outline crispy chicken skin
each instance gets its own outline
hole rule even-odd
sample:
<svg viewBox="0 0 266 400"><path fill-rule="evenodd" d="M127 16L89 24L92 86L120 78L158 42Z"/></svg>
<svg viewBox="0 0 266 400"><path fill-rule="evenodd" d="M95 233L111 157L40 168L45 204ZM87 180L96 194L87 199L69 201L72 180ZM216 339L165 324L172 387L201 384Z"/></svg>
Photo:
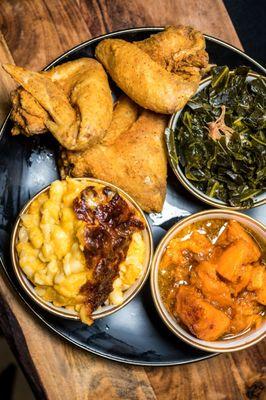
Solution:
<svg viewBox="0 0 266 400"><path fill-rule="evenodd" d="M140 111L139 107L125 95L122 95L119 99L115 105L113 116L110 126L106 134L101 143L105 145L110 145L114 144L116 140L121 134L129 129L137 119Z"/></svg>
<svg viewBox="0 0 266 400"><path fill-rule="evenodd" d="M11 93L11 101L12 103L11 118L14 124L11 132L14 136L22 133L27 136L30 136L38 134L46 133L47 129L44 123L49 117L47 112L45 110L35 99L32 95L21 87L20 87L12 92Z"/></svg>
<svg viewBox="0 0 266 400"><path fill-rule="evenodd" d="M12 65L4 65L3 67L25 90L19 88L12 96L13 105L12 116L15 123L14 133L17 134L22 129L28 136L37 133L42 133L46 130L50 131L60 143L64 147L71 150L84 150L89 146L100 141L104 136L111 123L113 107L112 98L107 76L102 66L96 60L89 58L82 58L58 66L47 72L34 72Z"/></svg>
<svg viewBox="0 0 266 400"><path fill-rule="evenodd" d="M170 114L182 108L198 88L202 71L207 67L208 61L207 53L205 51L205 42L203 36L190 28L182 28L170 27L163 32L152 36L152 37L142 42L130 43L120 39L107 39L100 42L96 48L96 57L104 66L118 86L133 100L142 107L159 113Z"/></svg>
<svg viewBox="0 0 266 400"><path fill-rule="evenodd" d="M118 39L107 39L100 42L96 49L96 57L104 66L112 78L121 89L133 100L142 107L159 113L170 114L183 107L190 97L195 93L198 85L193 82L188 82L164 69L161 65L152 60L149 55L144 52L135 44Z"/></svg>
<svg viewBox="0 0 266 400"><path fill-rule="evenodd" d="M114 110L112 123L106 137L108 143L102 143L94 146L84 152L72 152L68 151L62 153L63 162L65 171L75 177L90 176L108 181L119 186L127 192L139 203L143 210L148 212L161 210L163 205L166 189L167 163L164 144L163 135L167 122L166 117L149 111L142 111L138 117L137 111L138 107L129 99L124 96L118 103Z"/></svg>
<svg viewBox="0 0 266 400"><path fill-rule="evenodd" d="M158 63L168 71L182 76L186 79L193 79L198 83L199 78L204 74L208 65L208 55L205 49L205 40L203 35L199 31L187 26L171 26L165 28L165 30L159 33L152 35L148 38L142 41L135 43L138 47L149 55L154 61Z"/></svg>

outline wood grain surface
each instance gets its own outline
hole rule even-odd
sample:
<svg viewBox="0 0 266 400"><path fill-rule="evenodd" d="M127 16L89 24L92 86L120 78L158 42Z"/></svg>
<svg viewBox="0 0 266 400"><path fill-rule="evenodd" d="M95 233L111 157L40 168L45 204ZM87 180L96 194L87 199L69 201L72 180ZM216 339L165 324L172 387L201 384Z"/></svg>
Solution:
<svg viewBox="0 0 266 400"><path fill-rule="evenodd" d="M45 327L24 306L1 273L0 278L0 326L23 369L38 399L65 400L107 399L140 400L156 399L161 400L219 400L266 399L265 387L265 342L244 351L219 356L209 360L185 366L148 368L130 366L108 361L80 350L59 338ZM128 27L177 24L191 24L206 33L220 38L240 48L241 44L237 36L231 21L221 0L137 0L133 1L113 0L106 1L102 0L0 0L0 63L11 62L34 69L39 70L64 51L83 41L106 32ZM0 72L0 120L2 121L9 107L8 93L15 86L5 73Z"/></svg>

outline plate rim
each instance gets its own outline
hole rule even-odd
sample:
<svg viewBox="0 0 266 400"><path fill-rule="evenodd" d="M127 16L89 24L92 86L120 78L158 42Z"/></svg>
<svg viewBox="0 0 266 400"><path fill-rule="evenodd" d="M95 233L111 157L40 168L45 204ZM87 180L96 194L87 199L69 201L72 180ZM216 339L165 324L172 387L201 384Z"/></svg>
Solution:
<svg viewBox="0 0 266 400"><path fill-rule="evenodd" d="M88 349L85 345L81 344L74 339L70 339L67 334L62 333L55 328L48 322L34 309L30 303L27 298L29 296L24 296L17 288L11 279L7 271L7 269L1 257L0 258L0 266L3 270L12 288L23 302L29 308L31 312L39 318L45 326L46 326L53 332L58 335L69 343L73 344L79 348L85 350L85 351L109 360L130 365L142 366L149 367L156 367L175 366L195 363L209 359L221 354L219 353L207 353L201 357L197 358L196 360L182 361L178 362L174 361L166 362L144 362L136 360L125 359L121 357L113 355L109 355L93 349ZM146 283L150 281L148 279Z"/></svg>
<svg viewBox="0 0 266 400"><path fill-rule="evenodd" d="M84 345L71 338L71 339L65 334L57 330L38 313L29 302L26 296L19 291L9 275L7 269L1 256L0 257L0 265L9 281L13 290L19 295L19 297L31 311L34 314L52 331L54 332L65 340L86 351L106 359L130 365L153 367L172 366L183 365L203 361L219 355L219 353L208 353L194 360L160 362L141 362L143 361L125 359L119 356L106 354L94 349L89 349ZM43 70L47 70L62 60L76 51L82 49L87 46L91 46L94 43L106 38L113 37L125 33L133 34L132 33L151 31L154 32L160 32L164 30L165 26L144 26L140 27L122 29L106 33L92 38L82 42L61 54L47 65ZM234 46L222 40L210 35L204 34L204 37L213 42L228 48L244 57L258 67L266 75L266 69L258 62L241 50ZM0 131L0 140L2 139L6 126L10 119L11 111L10 111L3 122Z"/></svg>

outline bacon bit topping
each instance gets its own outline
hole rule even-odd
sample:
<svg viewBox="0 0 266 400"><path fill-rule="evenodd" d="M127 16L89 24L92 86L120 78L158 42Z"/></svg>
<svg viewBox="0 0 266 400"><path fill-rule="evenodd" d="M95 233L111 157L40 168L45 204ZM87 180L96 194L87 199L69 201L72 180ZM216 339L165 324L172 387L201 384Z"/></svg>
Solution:
<svg viewBox="0 0 266 400"><path fill-rule="evenodd" d="M96 309L106 301L113 288L113 283L119 274L119 266L121 262L125 260L130 243L134 232L145 229L142 221L136 218L134 209L117 193L113 192L108 186L97 190L92 186L89 186L81 192L79 196L74 200L73 205L74 211L78 219L86 222L84 233L84 251L87 267L93 270L92 279L81 287L80 293L86 296L86 305L88 316Z"/></svg>
<svg viewBox="0 0 266 400"><path fill-rule="evenodd" d="M208 123L209 135L214 141L220 140L222 136L221 131L226 137L226 139L230 140L231 136L234 131L234 130L226 125L224 120L225 116L226 107L223 105L221 107L221 114L216 121Z"/></svg>

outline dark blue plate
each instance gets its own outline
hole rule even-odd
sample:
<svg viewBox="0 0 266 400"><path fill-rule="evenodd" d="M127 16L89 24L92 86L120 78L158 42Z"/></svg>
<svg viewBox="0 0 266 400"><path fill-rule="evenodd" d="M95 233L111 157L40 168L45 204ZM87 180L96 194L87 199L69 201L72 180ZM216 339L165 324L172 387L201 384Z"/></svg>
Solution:
<svg viewBox="0 0 266 400"><path fill-rule="evenodd" d="M78 322L59 319L41 309L30 300L18 284L13 273L9 255L9 243L12 226L19 211L27 200L43 188L59 177L56 162L58 155L58 145L52 136L44 135L28 138L22 136L14 137L10 136L11 123L8 117L0 131L0 255L2 260L1 264L10 281L27 306L48 326L55 332L83 349L110 359L133 364L154 366L163 365L173 365L198 361L213 356L210 354L196 349L182 342L171 333L162 322L153 304L148 281L140 294L129 304L123 309L111 316L97 321L90 327ZM155 244L173 224L185 216L206 208L206 206L191 195L181 186L171 172L169 167L169 172L167 198L163 212L158 215L149 215L154 237ZM232 67L240 65L247 65L256 72L265 73L264 68L245 54L231 46L219 40L206 36L207 42L207 48L211 63L226 64ZM115 37L130 40L141 40L163 28L138 28L116 32L90 40L65 53L47 67L85 56L93 57L95 47L101 39L108 37ZM246 213L264 222L266 218L266 206L256 208Z"/></svg>

